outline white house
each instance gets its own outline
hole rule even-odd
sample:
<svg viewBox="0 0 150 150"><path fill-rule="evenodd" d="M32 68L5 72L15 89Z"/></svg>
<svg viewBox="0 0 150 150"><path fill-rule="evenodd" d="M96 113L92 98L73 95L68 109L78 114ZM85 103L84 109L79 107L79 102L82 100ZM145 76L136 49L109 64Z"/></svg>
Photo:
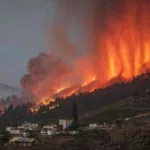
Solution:
<svg viewBox="0 0 150 150"><path fill-rule="evenodd" d="M96 124L89 124L90 129L91 128L95 128L99 126Z"/></svg>
<svg viewBox="0 0 150 150"><path fill-rule="evenodd" d="M63 129L65 129L69 126L70 126L72 121L71 120L67 120L64 119L60 120L59 121L59 125L62 125L63 127Z"/></svg>
<svg viewBox="0 0 150 150"><path fill-rule="evenodd" d="M33 130L38 127L38 124L24 123L26 124L22 124L21 126L18 126L18 129L31 130Z"/></svg>
<svg viewBox="0 0 150 150"><path fill-rule="evenodd" d="M79 134L79 132L77 131L68 131L69 134L74 135Z"/></svg>
<svg viewBox="0 0 150 150"><path fill-rule="evenodd" d="M42 129L40 133L42 134L40 135L47 135L47 129Z"/></svg>
<svg viewBox="0 0 150 150"><path fill-rule="evenodd" d="M12 137L9 142L10 143L20 142L23 143L31 143L37 141L33 138L29 138L23 137Z"/></svg>
<svg viewBox="0 0 150 150"><path fill-rule="evenodd" d="M48 126L43 126L43 129L52 129L56 128L52 125L46 125Z"/></svg>
<svg viewBox="0 0 150 150"><path fill-rule="evenodd" d="M19 129L11 129L10 132L10 134L15 135L21 135L23 132Z"/></svg>
<svg viewBox="0 0 150 150"><path fill-rule="evenodd" d="M9 132L11 132L9 131L13 128L11 127L6 127L6 131Z"/></svg>
<svg viewBox="0 0 150 150"><path fill-rule="evenodd" d="M42 129L41 131L41 135L54 135L55 132L51 129Z"/></svg>
<svg viewBox="0 0 150 150"><path fill-rule="evenodd" d="M47 130L47 135L54 135L54 131L52 130Z"/></svg>

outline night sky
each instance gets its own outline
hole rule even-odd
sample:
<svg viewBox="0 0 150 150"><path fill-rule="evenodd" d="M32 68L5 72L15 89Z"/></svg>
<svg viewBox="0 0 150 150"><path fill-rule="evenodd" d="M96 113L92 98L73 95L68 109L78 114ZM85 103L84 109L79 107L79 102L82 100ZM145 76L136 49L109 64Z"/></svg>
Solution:
<svg viewBox="0 0 150 150"><path fill-rule="evenodd" d="M48 33L47 35L48 22L54 18L55 18L55 5L53 1L49 0L0 0L0 82L11 85L19 87L20 85L20 79L22 75L26 73L26 68L28 61L31 57L37 56L41 51L45 51L47 50L49 46L48 41Z"/></svg>

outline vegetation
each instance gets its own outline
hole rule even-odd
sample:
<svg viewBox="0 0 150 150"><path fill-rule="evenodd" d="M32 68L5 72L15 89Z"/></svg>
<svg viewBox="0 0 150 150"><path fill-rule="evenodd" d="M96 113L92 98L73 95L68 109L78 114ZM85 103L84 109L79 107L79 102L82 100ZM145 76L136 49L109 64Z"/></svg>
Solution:
<svg viewBox="0 0 150 150"><path fill-rule="evenodd" d="M73 129L77 129L78 127L78 116L77 107L75 102L73 102L72 113L72 121L71 128Z"/></svg>
<svg viewBox="0 0 150 150"><path fill-rule="evenodd" d="M124 117L131 116L138 114L137 112L144 111L142 110L137 110L142 108L144 109L150 107L150 103L149 99L150 95L150 91L149 90L146 94L145 92L150 88L149 82L150 84L150 73L146 73L148 74L143 74L135 78L130 82L126 83L121 83L123 82L102 89L98 89L96 90L92 93L80 93L77 95L73 95L65 99L63 98L57 98L55 102L51 102L46 106L41 106L38 112L32 113L31 114L30 108L32 107L32 103L29 102L25 104L15 106L11 105L6 109L5 109L4 113L0 118L0 126L3 127L7 125L16 125L24 122L24 121L45 123L56 120L62 117L65 118L71 118L72 104L74 101L78 107L78 111L79 119L82 117L87 116L89 117L92 116L96 118L92 120L99 120L99 122L107 121L103 119L108 118L108 121L112 120L118 117ZM121 106L122 110L117 110L111 109L106 111L101 115L93 116L93 113L100 109L113 104L119 101L121 101L127 98L130 97L132 98ZM60 105L54 109L50 110L49 107L58 104ZM126 107L133 107L127 110L123 109ZM131 100L132 104L129 104Z"/></svg>
<svg viewBox="0 0 150 150"><path fill-rule="evenodd" d="M3 145L8 142L8 141L10 137L10 135L6 132L4 128L3 127L0 131L0 145Z"/></svg>

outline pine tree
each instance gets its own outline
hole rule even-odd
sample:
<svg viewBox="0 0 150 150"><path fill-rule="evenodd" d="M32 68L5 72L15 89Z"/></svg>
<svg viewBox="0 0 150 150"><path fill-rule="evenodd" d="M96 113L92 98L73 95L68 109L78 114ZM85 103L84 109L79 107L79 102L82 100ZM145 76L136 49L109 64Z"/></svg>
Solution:
<svg viewBox="0 0 150 150"><path fill-rule="evenodd" d="M73 129L77 129L78 125L78 115L76 103L73 101L72 112L72 127Z"/></svg>

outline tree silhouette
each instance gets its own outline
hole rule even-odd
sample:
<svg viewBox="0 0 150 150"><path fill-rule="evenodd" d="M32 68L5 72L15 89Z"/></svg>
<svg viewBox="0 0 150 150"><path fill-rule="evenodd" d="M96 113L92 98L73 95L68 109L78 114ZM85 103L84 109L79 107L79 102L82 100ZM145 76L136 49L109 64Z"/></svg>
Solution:
<svg viewBox="0 0 150 150"><path fill-rule="evenodd" d="M146 78L144 74L135 78L131 81L126 83L115 84L101 89L95 89L94 94L89 92L81 93L67 97L63 98L61 97L57 97L55 102L49 104L45 106L41 106L38 112L34 113L31 113L30 108L33 106L29 103L26 103L28 99L24 98L21 98L23 100L20 104L20 98L17 99L19 105L14 104L11 100L9 102L9 97L0 100L0 106L4 106L0 109L5 108L3 112L0 117L0 127L4 127L9 124L11 123L13 125L24 123L24 121L33 122L35 123L41 121L44 125L44 123L53 122L55 120L60 118L60 116L67 118L70 118L71 113L67 113L72 111L72 127L73 127L77 128L78 124L78 112L80 114L79 115L83 115L86 117L90 112L98 110L101 108L111 104L116 103L116 101L122 100L130 97L137 98L137 100L142 97L146 90L150 88L149 86L150 80L150 73L147 73ZM49 108L51 104L56 105L54 104L59 104L59 106L54 109L50 110ZM76 103L80 106L77 112L77 108ZM10 104L13 103L13 106L8 106L8 104ZM81 121L86 122L86 119ZM149 90L147 94L150 94ZM6 103L8 99L9 103Z"/></svg>
<svg viewBox="0 0 150 150"><path fill-rule="evenodd" d="M72 122L71 126L73 129L77 129L78 125L78 116L77 107L75 101L73 101L72 112Z"/></svg>

